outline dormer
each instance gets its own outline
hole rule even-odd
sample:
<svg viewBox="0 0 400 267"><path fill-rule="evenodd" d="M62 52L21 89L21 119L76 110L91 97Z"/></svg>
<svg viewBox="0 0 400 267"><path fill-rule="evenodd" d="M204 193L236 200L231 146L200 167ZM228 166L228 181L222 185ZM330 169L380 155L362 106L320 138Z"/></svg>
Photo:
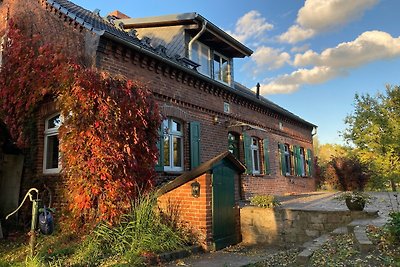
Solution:
<svg viewBox="0 0 400 267"><path fill-rule="evenodd" d="M173 57L177 55L191 60L199 64L197 71L210 78L232 87L234 86L233 63L233 58L243 58L251 55L253 51L238 41L221 29L197 13L185 13L180 14L142 18L123 18L115 20L115 25L122 25L124 30L135 29L137 34L140 39L147 37L150 39L150 44L154 47L161 45L167 47L166 52L168 56Z"/></svg>

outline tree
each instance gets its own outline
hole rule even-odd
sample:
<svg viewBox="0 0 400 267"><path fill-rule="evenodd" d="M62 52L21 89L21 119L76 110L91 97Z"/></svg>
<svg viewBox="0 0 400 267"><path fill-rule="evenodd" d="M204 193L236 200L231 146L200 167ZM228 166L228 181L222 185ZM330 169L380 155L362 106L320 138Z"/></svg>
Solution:
<svg viewBox="0 0 400 267"><path fill-rule="evenodd" d="M345 122L348 126L343 135L346 141L355 146L355 151L362 163L367 164L373 174L370 185L376 189L384 189L389 183L393 191L396 191L396 184L400 179L400 86L387 86L384 94L380 93L373 97L368 94L364 95L355 94L355 108L354 112L346 117Z"/></svg>

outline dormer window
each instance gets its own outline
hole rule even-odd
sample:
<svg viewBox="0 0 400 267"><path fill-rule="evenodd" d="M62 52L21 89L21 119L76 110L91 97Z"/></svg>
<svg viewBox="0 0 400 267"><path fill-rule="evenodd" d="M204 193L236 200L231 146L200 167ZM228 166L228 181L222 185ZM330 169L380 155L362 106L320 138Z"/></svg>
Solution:
<svg viewBox="0 0 400 267"><path fill-rule="evenodd" d="M214 52L213 68L214 72L214 79L220 81L224 83L229 84L230 78L230 74L229 72L230 66L228 58L227 58L216 52Z"/></svg>
<svg viewBox="0 0 400 267"><path fill-rule="evenodd" d="M230 70L231 68L230 63L231 63L230 59L215 51L214 51L207 46L202 43L198 41L195 41L192 46L191 56L191 60L201 65L197 69L199 72L209 77L228 85L231 84L231 74Z"/></svg>

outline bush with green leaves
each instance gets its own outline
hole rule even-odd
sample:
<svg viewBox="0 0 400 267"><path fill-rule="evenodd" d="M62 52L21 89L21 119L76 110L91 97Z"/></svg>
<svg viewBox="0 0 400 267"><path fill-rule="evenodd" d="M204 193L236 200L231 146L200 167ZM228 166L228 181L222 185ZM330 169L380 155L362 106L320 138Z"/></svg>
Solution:
<svg viewBox="0 0 400 267"><path fill-rule="evenodd" d="M114 226L104 223L99 224L92 233L86 240L75 256L75 261L83 265L88 264L98 263L112 255L118 257L123 261L130 265L139 265L144 264L141 259L144 257L167 251L172 251L184 248L189 241L189 237L178 230L165 223L157 209L157 199L154 195L149 194L140 196L133 204L130 213L123 216L121 221L118 225Z"/></svg>
<svg viewBox="0 0 400 267"><path fill-rule="evenodd" d="M400 211L396 211L398 212L393 212L389 213L389 220L387 224L387 228L390 235L393 241L397 243L400 243Z"/></svg>
<svg viewBox="0 0 400 267"><path fill-rule="evenodd" d="M281 205L281 204L274 196L270 195L257 195L253 197L252 197L250 201L251 205L266 208L270 208L275 207Z"/></svg>

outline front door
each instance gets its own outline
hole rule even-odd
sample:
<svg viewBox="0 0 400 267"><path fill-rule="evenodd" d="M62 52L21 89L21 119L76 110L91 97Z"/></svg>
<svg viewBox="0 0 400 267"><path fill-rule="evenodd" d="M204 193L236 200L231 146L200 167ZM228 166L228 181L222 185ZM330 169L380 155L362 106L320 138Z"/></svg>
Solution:
<svg viewBox="0 0 400 267"><path fill-rule="evenodd" d="M235 230L236 223L235 216L235 188L234 183L235 171L228 166L223 163L213 169L213 208L213 234L216 250L229 246L238 242L237 234Z"/></svg>

